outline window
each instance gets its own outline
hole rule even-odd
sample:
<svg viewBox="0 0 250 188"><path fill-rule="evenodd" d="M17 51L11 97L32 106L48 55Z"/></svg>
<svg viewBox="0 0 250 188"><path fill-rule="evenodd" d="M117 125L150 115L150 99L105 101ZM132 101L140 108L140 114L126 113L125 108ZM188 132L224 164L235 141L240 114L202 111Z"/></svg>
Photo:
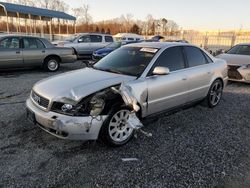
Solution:
<svg viewBox="0 0 250 188"><path fill-rule="evenodd" d="M44 44L38 39L34 38L24 38L23 41L24 44L24 48L29 49L41 49L45 48Z"/></svg>
<svg viewBox="0 0 250 188"><path fill-rule="evenodd" d="M241 45L239 48L238 52L237 53L237 54L242 55L250 55L250 46L246 45Z"/></svg>
<svg viewBox="0 0 250 188"><path fill-rule="evenodd" d="M105 36L105 42L113 42L113 40L112 36Z"/></svg>
<svg viewBox="0 0 250 188"><path fill-rule="evenodd" d="M90 35L91 42L94 43L98 42L102 42L102 36L98 35Z"/></svg>
<svg viewBox="0 0 250 188"><path fill-rule="evenodd" d="M184 48L186 52L188 62L189 66L189 67L193 67L206 64L207 62L207 60L206 60L204 55L203 55L201 50L199 48L188 46L184 47Z"/></svg>
<svg viewBox="0 0 250 188"><path fill-rule="evenodd" d="M152 49L157 51L151 52L146 50L142 50L144 49L140 47L123 47L114 51L107 56L102 59L94 65L94 68L97 69L105 71L113 72L128 75L136 76L140 76L144 71L156 53L157 53L158 49Z"/></svg>
<svg viewBox="0 0 250 188"><path fill-rule="evenodd" d="M126 41L126 38L124 37L121 39L124 41Z"/></svg>
<svg viewBox="0 0 250 188"><path fill-rule="evenodd" d="M204 55L208 63L213 63L213 61L207 54L203 52Z"/></svg>
<svg viewBox="0 0 250 188"><path fill-rule="evenodd" d="M20 48L19 42L19 38L15 37L9 37L7 38L6 38L0 41L0 49L16 49Z"/></svg>
<svg viewBox="0 0 250 188"><path fill-rule="evenodd" d="M172 47L167 49L166 49L158 58L155 63L151 72L152 73L154 68L158 66L164 67L168 67L170 71L174 71L178 70L183 69L185 68L185 64L181 47Z"/></svg>
<svg viewBox="0 0 250 188"><path fill-rule="evenodd" d="M90 43L91 41L90 36L88 35L83 35L85 36L81 36L78 40L79 43Z"/></svg>
<svg viewBox="0 0 250 188"><path fill-rule="evenodd" d="M128 38L129 41L134 41L134 38Z"/></svg>

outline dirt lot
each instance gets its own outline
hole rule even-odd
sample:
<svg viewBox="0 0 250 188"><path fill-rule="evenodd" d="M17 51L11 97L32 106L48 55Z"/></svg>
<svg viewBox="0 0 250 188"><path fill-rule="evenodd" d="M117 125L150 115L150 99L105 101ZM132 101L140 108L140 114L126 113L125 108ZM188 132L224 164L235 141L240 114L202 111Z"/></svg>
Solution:
<svg viewBox="0 0 250 188"><path fill-rule="evenodd" d="M110 148L99 142L66 141L58 139L48 134L26 120L25 109L25 101L28 96L33 84L39 80L55 74L56 73L47 73L40 70L25 70L0 73L0 173L0 187L124 187L233 187L250 187L250 85L237 83L232 83L226 87L222 102L216 109L209 109L201 105L182 111L170 116L163 115L151 120L146 120L144 129L154 135L150 138L140 134L137 139L133 139L130 143L123 147L117 148ZM83 64L79 62L74 65L64 65L60 71L56 74L81 68ZM123 162L122 158L136 158L139 160Z"/></svg>

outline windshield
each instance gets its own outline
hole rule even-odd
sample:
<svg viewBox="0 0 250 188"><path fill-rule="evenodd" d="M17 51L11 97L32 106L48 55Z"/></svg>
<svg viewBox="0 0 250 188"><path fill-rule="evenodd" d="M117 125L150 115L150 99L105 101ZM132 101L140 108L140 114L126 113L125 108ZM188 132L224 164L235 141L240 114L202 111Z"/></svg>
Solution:
<svg viewBox="0 0 250 188"><path fill-rule="evenodd" d="M92 67L96 69L122 74L134 76L140 76L148 65L156 53L157 53L158 49L152 48L132 47L123 47L114 51L102 59Z"/></svg>
<svg viewBox="0 0 250 188"><path fill-rule="evenodd" d="M67 41L72 42L80 35L72 35L68 37L64 40Z"/></svg>
<svg viewBox="0 0 250 188"><path fill-rule="evenodd" d="M110 48L114 48L115 49L121 47L121 42L114 42L109 44L105 47Z"/></svg>

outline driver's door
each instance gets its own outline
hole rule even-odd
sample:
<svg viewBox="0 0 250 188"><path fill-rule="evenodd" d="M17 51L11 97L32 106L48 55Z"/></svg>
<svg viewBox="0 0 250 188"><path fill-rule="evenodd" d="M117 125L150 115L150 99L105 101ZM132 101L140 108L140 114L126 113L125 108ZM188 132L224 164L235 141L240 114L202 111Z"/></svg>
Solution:
<svg viewBox="0 0 250 188"><path fill-rule="evenodd" d="M172 47L167 49L160 55L151 69L146 79L148 90L148 106L147 115L149 115L174 108L178 106L182 105L186 103L188 98L188 92L187 94L188 88L188 79L185 60L184 61L183 51L182 47ZM162 67L168 67L170 71L169 75L153 75L154 68L159 66Z"/></svg>
<svg viewBox="0 0 250 188"><path fill-rule="evenodd" d="M91 45L91 40L89 35L84 35L80 37L77 42L77 51L79 55L81 55L92 54Z"/></svg>

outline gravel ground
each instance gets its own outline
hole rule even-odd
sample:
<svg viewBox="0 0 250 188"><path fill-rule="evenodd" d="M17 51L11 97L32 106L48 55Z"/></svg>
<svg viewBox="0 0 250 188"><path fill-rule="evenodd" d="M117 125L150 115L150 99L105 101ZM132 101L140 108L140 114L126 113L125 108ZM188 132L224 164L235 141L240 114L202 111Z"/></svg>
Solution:
<svg viewBox="0 0 250 188"><path fill-rule="evenodd" d="M149 138L140 134L128 144L119 148L110 148L99 142L66 141L58 139L41 130L26 120L24 102L28 96L32 85L39 80L52 75L84 67L80 61L72 65L64 65L58 73L47 73L40 70L13 71L0 73L0 177L0 187L122 187L233 187L250 187L250 85L237 83L231 83L225 90L222 102L213 110L200 105L181 111L170 116L162 115L156 118L146 120L144 130L154 134ZM139 160L122 162L122 158L136 158Z"/></svg>

